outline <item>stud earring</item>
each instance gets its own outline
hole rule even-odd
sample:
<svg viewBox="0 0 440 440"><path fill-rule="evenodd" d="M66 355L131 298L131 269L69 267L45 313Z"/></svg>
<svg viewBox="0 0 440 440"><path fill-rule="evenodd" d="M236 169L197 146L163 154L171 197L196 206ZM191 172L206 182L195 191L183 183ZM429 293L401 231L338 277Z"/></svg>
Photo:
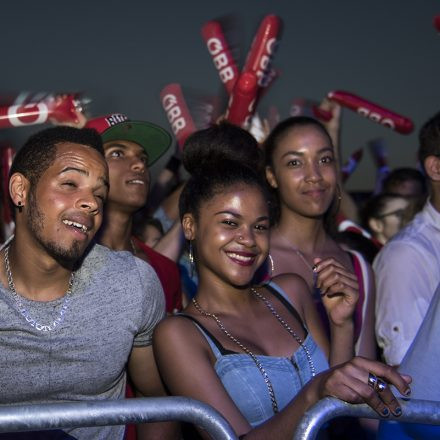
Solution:
<svg viewBox="0 0 440 440"><path fill-rule="evenodd" d="M21 213L23 208L22 203L21 201L17 201L19 202L17 203L19 212Z"/></svg>

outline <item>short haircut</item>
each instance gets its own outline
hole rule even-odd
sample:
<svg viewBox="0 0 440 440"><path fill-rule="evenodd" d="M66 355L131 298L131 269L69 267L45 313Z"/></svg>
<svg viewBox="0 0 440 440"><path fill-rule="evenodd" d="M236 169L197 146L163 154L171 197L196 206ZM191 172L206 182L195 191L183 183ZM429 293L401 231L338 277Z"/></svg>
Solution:
<svg viewBox="0 0 440 440"><path fill-rule="evenodd" d="M156 218L150 216L146 216L144 211L140 211L134 215L133 222L132 233L137 237L143 237L144 231L147 226L152 226L156 228L160 233L162 237L164 235L164 231L163 226L160 220Z"/></svg>
<svg viewBox="0 0 440 440"><path fill-rule="evenodd" d="M391 171L385 178L382 183L382 193L395 193L396 191L395 185L396 186L408 181L417 181L420 185L421 195L425 195L427 191L426 179L422 172L414 168L406 167L398 168Z"/></svg>
<svg viewBox="0 0 440 440"><path fill-rule="evenodd" d="M440 112L438 112L426 122L422 127L419 132L419 144L418 157L421 164L424 168L424 163L425 159L429 156L440 156Z"/></svg>
<svg viewBox="0 0 440 440"><path fill-rule="evenodd" d="M30 137L23 146L17 153L13 161L10 171L9 176L17 172L23 174L29 181L32 187L36 186L40 178L55 160L57 149L57 145L68 142L87 146L95 150L104 157L104 151L101 137L94 129L81 129L65 126L57 126L40 131Z"/></svg>
<svg viewBox="0 0 440 440"><path fill-rule="evenodd" d="M369 220L372 218L378 219L382 217L382 215L386 213L386 210L389 202L398 199L406 199L406 197L399 194L389 193L380 193L368 199L361 211L361 216L362 224L366 229L371 230L369 226Z"/></svg>

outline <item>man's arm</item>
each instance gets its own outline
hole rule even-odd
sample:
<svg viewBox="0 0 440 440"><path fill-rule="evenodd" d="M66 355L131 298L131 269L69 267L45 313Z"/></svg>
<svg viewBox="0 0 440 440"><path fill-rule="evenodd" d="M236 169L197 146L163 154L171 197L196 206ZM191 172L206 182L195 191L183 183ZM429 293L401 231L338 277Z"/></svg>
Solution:
<svg viewBox="0 0 440 440"><path fill-rule="evenodd" d="M373 266L376 278L376 332L378 343L382 349L386 362L391 365L399 365L409 346L412 342L419 328L425 314L434 290L431 285L432 275L432 270L439 270L432 267L431 257L407 242L390 242L380 252L374 262Z"/></svg>
<svg viewBox="0 0 440 440"><path fill-rule="evenodd" d="M133 347L128 364L128 370L134 389L136 397L162 397L167 395L161 380L156 364L153 353L152 345L144 347ZM137 424L137 430L138 440L156 440L178 439L180 435L180 425L176 422L162 422L156 423Z"/></svg>

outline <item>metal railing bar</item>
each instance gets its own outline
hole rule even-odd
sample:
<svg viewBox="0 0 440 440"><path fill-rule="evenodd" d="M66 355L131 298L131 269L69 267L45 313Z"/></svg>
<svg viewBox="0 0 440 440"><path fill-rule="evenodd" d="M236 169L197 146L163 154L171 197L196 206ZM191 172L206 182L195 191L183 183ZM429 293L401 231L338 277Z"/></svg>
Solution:
<svg viewBox="0 0 440 440"><path fill-rule="evenodd" d="M229 423L212 407L197 400L183 397L161 397L159 398L136 398L113 400L95 400L91 401L0 406L0 432L12 432L79 427L90 427L112 425L124 425L130 423L138 423L168 421L181 421L191 423L205 429L215 440L236 440L237 438Z"/></svg>
<svg viewBox="0 0 440 440"><path fill-rule="evenodd" d="M440 425L440 402L411 399L399 399L402 409L402 416L398 417L391 416L385 419L381 417L371 408L365 404L360 404L356 405L347 403L335 398L328 397L319 401L304 414L294 434L294 440L314 440L320 428L328 421L334 418L342 416L357 417L387 420L393 420L401 422L418 423L422 423Z"/></svg>

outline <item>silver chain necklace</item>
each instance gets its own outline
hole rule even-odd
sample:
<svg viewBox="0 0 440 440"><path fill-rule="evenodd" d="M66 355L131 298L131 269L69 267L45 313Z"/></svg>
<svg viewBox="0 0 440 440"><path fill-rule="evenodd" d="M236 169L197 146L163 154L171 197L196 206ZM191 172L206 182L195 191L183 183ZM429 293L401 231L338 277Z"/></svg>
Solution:
<svg viewBox="0 0 440 440"><path fill-rule="evenodd" d="M284 320L277 312L269 300L265 296L260 293L256 291L256 289L252 287L251 289L252 293L260 299L266 306L269 310L277 319L282 325L293 337L297 341L299 345L304 351L308 362L312 377L316 376L316 370L314 365L312 359L310 352L304 344L304 342L290 326Z"/></svg>
<svg viewBox="0 0 440 440"><path fill-rule="evenodd" d="M223 331L225 335L245 352L252 359L262 375L265 383L267 387L273 410L275 414L279 412L278 404L274 392L273 386L267 373L263 366L257 357L245 346L225 328L222 322L215 314L207 312L203 309L201 307L195 298L193 298L192 302L197 311L204 316L214 319L219 328ZM278 320L283 326L295 339L304 350L309 364L312 376L316 376L316 371L309 351L303 344L302 340L280 316L275 310L269 300L259 293L253 288L251 288L251 292L259 299L263 301L263 302L269 310Z"/></svg>
<svg viewBox="0 0 440 440"><path fill-rule="evenodd" d="M10 246L6 246L4 253L4 262L7 275L8 283L9 288L16 303L19 311L21 314L30 325L40 331L52 331L63 322L65 314L68 308L68 305L71 299L73 282L74 282L74 272L72 272L69 280L68 289L65 294L65 298L58 317L50 324L41 324L36 319L32 318L22 303L21 297L17 294L14 283L9 261L9 250Z"/></svg>

